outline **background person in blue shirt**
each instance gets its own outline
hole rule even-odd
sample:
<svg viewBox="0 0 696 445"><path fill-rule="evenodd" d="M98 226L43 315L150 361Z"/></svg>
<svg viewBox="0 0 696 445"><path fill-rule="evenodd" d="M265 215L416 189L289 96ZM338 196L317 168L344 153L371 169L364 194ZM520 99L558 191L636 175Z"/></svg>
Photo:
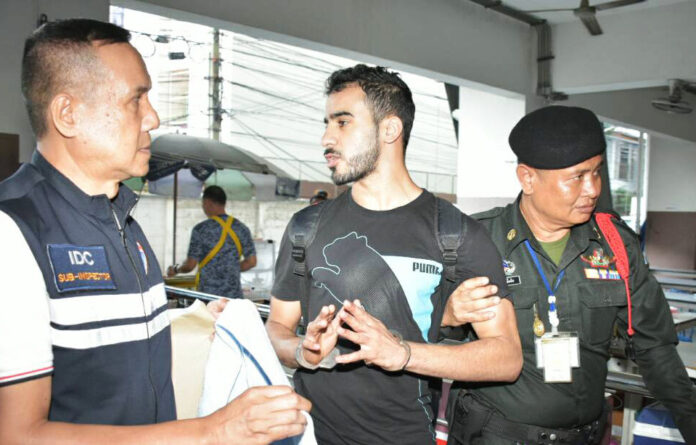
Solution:
<svg viewBox="0 0 696 445"><path fill-rule="evenodd" d="M185 262L181 265L170 266L167 273L169 277L194 270L198 264L198 271L196 277L197 290L207 293L232 298L243 298L240 273L256 266L257 262L255 247L250 231L244 223L225 213L226 195L223 189L218 186L209 186L204 191L202 201L202 208L208 219L199 223L193 228L187 258Z"/></svg>

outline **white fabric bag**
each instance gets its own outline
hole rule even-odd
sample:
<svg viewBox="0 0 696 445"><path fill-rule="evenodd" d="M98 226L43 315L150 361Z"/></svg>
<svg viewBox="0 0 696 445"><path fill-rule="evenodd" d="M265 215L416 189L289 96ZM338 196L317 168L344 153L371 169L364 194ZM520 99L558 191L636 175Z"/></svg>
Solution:
<svg viewBox="0 0 696 445"><path fill-rule="evenodd" d="M215 325L215 337L211 346L206 367L202 393L198 409L198 416L206 416L219 409L251 387L269 385L290 385L287 377L274 351L256 307L250 300L235 299L229 301ZM275 445L316 445L311 417L308 413L304 413L308 423L303 435L274 442Z"/></svg>

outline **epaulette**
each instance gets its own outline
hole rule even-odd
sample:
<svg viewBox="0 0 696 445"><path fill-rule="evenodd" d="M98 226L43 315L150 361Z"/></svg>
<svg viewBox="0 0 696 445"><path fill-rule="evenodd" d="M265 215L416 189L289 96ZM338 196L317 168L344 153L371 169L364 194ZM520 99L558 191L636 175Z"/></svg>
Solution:
<svg viewBox="0 0 696 445"><path fill-rule="evenodd" d="M495 218L501 215L504 211L506 207L496 207L486 211L480 212L470 215L474 219L478 221Z"/></svg>
<svg viewBox="0 0 696 445"><path fill-rule="evenodd" d="M612 209L608 210L597 208L594 213L607 213L613 216L612 220L614 224L622 235L624 235L638 239L639 235L628 225L616 211Z"/></svg>

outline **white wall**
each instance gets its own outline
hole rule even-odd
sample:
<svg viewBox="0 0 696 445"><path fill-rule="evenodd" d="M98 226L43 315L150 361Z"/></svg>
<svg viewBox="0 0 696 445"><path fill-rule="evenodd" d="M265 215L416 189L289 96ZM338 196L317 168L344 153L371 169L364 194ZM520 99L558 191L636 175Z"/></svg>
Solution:
<svg viewBox="0 0 696 445"><path fill-rule="evenodd" d="M666 84L668 78L696 78L696 6L696 2L692 0L684 2L628 12L609 14L598 12L597 17L604 34L592 37L578 19L552 27L554 61L552 65L552 75L555 89L573 94L606 90L649 87Z"/></svg>
<svg viewBox="0 0 696 445"><path fill-rule="evenodd" d="M651 137L648 191L648 211L691 212L696 212L696 143L695 143L657 135Z"/></svg>
<svg viewBox="0 0 696 445"><path fill-rule="evenodd" d="M459 106L459 143L457 204L462 211L469 214L509 203L516 197L520 189L516 176L516 157L509 147L508 136L512 128L525 114L525 97L507 97L461 87L460 91Z"/></svg>
<svg viewBox="0 0 696 445"><path fill-rule="evenodd" d="M44 13L51 20L62 18L79 17L108 20L109 0L1 0L0 5L0 72L0 132L20 134L20 162L25 162L29 160L35 144L21 93L20 75L23 46L25 38L35 29L39 14Z"/></svg>

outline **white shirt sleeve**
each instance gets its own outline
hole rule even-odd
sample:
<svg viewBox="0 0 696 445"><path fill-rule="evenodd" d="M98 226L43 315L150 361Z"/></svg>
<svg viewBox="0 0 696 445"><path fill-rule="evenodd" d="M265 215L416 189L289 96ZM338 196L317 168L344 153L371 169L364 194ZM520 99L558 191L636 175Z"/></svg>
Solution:
<svg viewBox="0 0 696 445"><path fill-rule="evenodd" d="M16 383L50 374L53 370L53 362L48 295L43 276L31 250L15 221L5 213L0 210L0 245L2 249L0 256L0 386Z"/></svg>

